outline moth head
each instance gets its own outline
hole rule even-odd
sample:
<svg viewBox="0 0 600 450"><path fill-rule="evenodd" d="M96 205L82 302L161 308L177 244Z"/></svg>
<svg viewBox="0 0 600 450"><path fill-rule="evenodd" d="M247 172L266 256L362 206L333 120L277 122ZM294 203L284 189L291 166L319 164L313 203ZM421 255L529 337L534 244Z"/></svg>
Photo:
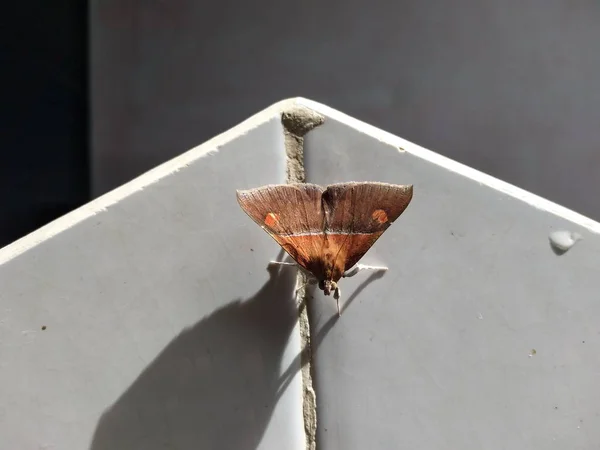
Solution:
<svg viewBox="0 0 600 450"><path fill-rule="evenodd" d="M333 290L334 292L337 287L337 283L331 280L320 280L318 285L320 289L324 291L324 295L329 296Z"/></svg>

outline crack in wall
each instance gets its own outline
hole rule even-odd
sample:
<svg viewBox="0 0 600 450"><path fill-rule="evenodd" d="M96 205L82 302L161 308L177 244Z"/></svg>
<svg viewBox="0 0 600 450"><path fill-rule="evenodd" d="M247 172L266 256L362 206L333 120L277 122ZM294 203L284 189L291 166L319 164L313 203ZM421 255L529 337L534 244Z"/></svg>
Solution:
<svg viewBox="0 0 600 450"><path fill-rule="evenodd" d="M297 292L297 296L301 342L301 368L303 391L303 416L307 450L316 450L317 413L316 408L316 395L313 387L312 364L312 353L307 301L307 276L299 270L298 273L296 286L300 286ZM296 106L281 113L281 120L284 127L284 143L287 157L286 170L286 183L303 183L306 179L304 165L304 135L324 122L324 117L305 107Z"/></svg>

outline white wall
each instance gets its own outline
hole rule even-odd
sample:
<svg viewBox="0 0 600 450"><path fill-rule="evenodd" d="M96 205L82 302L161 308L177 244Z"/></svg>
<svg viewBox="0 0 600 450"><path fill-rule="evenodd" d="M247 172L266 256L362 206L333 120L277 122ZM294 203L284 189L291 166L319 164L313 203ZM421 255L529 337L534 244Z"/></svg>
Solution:
<svg viewBox="0 0 600 450"><path fill-rule="evenodd" d="M600 257L600 224L315 103L300 99L279 103L220 136L0 250L0 440L4 449L180 449L197 448L270 450L306 448L301 351L303 347L294 295L294 270L267 271L268 261L282 256L276 243L244 214L235 201L235 189L285 182L286 154L280 112L302 104L324 116L324 123L305 135L304 162L307 180L324 184L350 179L372 179L415 184L412 203L361 261L390 268L382 278L363 273L341 281L344 309L339 319L332 298L315 291L308 298L312 357L310 371L316 392L317 441L318 449L499 449L511 448L588 449L600 444L598 374L600 370L600 348L597 262ZM551 250L547 235L558 228L580 233L584 239L560 257Z"/></svg>

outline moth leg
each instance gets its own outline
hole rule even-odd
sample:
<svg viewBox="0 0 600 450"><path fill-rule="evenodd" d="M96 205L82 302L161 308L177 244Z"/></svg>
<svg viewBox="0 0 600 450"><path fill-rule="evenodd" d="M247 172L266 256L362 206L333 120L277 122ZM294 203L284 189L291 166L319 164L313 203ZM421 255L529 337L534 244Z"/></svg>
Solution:
<svg viewBox="0 0 600 450"><path fill-rule="evenodd" d="M388 271L388 267L376 266L372 266L360 264L356 264L355 266L347 271L343 274L343 277L351 277L355 275L362 270Z"/></svg>
<svg viewBox="0 0 600 450"><path fill-rule="evenodd" d="M336 286L335 291L334 289L333 297L336 301L338 316L339 317L341 317L340 298L341 293L340 288Z"/></svg>

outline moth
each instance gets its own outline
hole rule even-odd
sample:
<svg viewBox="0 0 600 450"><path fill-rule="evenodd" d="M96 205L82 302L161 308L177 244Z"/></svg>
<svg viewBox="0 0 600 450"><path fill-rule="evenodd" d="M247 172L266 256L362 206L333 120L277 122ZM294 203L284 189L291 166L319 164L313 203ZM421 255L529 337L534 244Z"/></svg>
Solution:
<svg viewBox="0 0 600 450"><path fill-rule="evenodd" d="M265 186L248 190L237 190L237 199L242 209L278 243L311 278L327 296L333 294L340 315L339 301L340 293L338 283L341 278L351 276L364 269L388 270L384 267L363 266L357 263L391 224L402 214L412 200L413 185L398 185L376 182L347 182L322 187L315 184L303 183ZM272 264L291 264L280 262L272 262Z"/></svg>

